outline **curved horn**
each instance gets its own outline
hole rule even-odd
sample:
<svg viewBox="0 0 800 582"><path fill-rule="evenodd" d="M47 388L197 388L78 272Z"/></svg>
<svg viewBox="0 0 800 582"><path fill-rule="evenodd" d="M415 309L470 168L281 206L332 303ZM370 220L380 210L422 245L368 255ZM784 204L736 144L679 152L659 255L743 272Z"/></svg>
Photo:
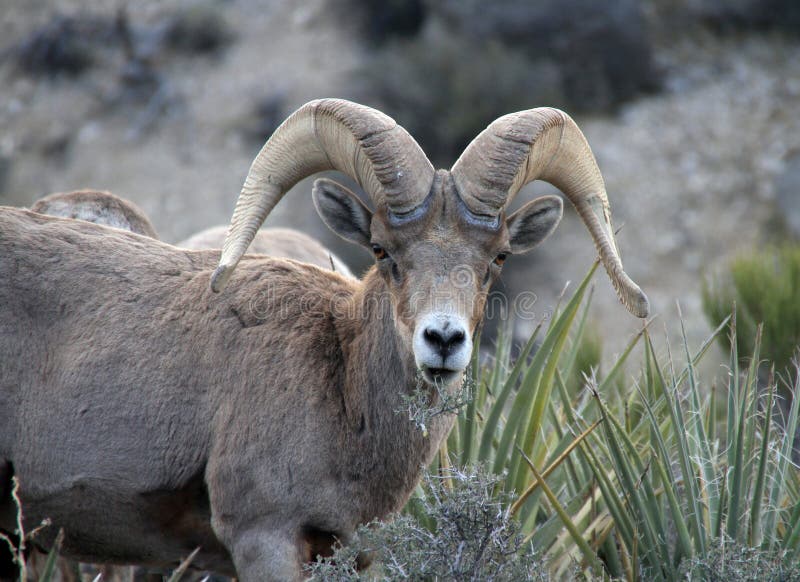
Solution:
<svg viewBox="0 0 800 582"><path fill-rule="evenodd" d="M551 108L537 108L504 116L491 123L466 149L451 170L458 191L469 209L479 215L496 216L527 183L539 179L549 182L561 190L575 207L592 236L602 261L620 300L633 315L645 318L649 312L649 303L646 296L624 271L616 244L604 182L592 152L583 134L572 119L564 112Z"/></svg>
<svg viewBox="0 0 800 582"><path fill-rule="evenodd" d="M260 227L272 209L289 189L302 179L320 171L337 170L353 178L370 196L377 207L385 205L394 213L405 214L417 207L427 196L433 181L434 169L422 150L409 134L392 119L379 111L344 100L324 99L308 102L282 123L265 144L253 162L238 199L224 244L219 264L211 279L212 290L218 292L222 290Z"/></svg>

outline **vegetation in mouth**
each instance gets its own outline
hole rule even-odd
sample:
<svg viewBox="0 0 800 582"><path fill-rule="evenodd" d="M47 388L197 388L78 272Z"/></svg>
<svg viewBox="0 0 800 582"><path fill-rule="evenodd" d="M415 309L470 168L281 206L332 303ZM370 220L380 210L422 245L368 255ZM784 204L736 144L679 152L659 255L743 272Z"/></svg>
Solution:
<svg viewBox="0 0 800 582"><path fill-rule="evenodd" d="M432 377L432 382L426 381L426 372L421 369L417 371L414 389L408 394L401 394L402 406L395 412L407 415L408 419L427 437L431 421L437 417L448 414L456 414L471 402L474 386L472 378L472 371L477 363L477 349L473 356L473 364L464 374L462 382L457 386L450 386L448 382L456 372L449 370L444 370L444 374L435 372L430 367L427 371Z"/></svg>

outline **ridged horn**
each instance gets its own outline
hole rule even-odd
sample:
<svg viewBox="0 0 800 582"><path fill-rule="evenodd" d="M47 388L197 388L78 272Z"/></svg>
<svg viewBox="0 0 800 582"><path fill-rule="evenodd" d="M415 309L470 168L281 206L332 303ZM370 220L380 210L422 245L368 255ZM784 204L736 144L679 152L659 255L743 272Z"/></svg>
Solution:
<svg viewBox="0 0 800 582"><path fill-rule="evenodd" d="M570 116L560 110L551 108L538 108L505 115L491 123L465 150L451 170L458 191L470 211L478 215L495 216L509 203L523 186L537 179L547 181L561 190L574 206L591 234L602 261L620 300L633 315L644 318L649 314L649 303L646 296L624 271L614 236L609 204L603 179L593 154L583 134Z"/></svg>
<svg viewBox="0 0 800 582"><path fill-rule="evenodd" d="M302 179L320 171L337 170L351 177L369 194L376 207L386 206L395 214L405 214L417 207L428 196L435 171L422 150L410 135L390 117L369 107L338 99L321 99L305 104L282 123L265 144L253 162L238 199L223 247L219 264L211 278L211 288L215 293L222 290L269 213L289 189Z"/></svg>

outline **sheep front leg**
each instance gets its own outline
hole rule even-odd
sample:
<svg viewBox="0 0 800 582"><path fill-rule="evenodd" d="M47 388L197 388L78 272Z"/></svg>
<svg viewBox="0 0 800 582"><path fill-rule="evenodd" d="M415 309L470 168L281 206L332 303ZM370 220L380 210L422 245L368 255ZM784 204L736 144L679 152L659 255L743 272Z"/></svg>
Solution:
<svg viewBox="0 0 800 582"><path fill-rule="evenodd" d="M285 532L258 527L253 527L236 536L230 548L238 578L242 582L294 582L304 579L301 559L295 537Z"/></svg>

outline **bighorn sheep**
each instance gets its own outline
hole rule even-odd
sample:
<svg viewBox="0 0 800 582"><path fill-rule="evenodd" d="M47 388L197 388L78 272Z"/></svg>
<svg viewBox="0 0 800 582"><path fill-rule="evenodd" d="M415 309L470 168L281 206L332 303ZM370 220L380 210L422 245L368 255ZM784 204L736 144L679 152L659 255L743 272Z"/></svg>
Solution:
<svg viewBox="0 0 800 582"><path fill-rule="evenodd" d="M151 222L140 208L131 202L107 191L87 190L51 194L35 202L31 210L38 213L59 217L77 219L118 228L153 238L159 238Z"/></svg>
<svg viewBox="0 0 800 582"><path fill-rule="evenodd" d="M121 229L157 239L158 235L149 219L141 209L132 202L106 191L96 190L79 190L51 194L38 200L31 206L31 210L38 213L65 218L77 219ZM61 557L58 566L62 573L74 571L74 566ZM102 573L107 577L113 574L107 566ZM150 576L146 579L156 578L162 580L160 575ZM16 570L16 564L10 564L12 570ZM133 575L137 580L141 577ZM0 579L4 579L1 572ZM122 573L118 572L121 579ZM66 578L72 580L71 576Z"/></svg>
<svg viewBox="0 0 800 582"><path fill-rule="evenodd" d="M117 228L158 239L156 231L149 219L141 209L132 202L107 191L95 190L80 190L51 194L36 201L31 207L31 211L58 217L77 219ZM348 276L353 276L344 262L313 238L299 231L285 228L267 228L259 231L248 249L252 253L292 259L336 271ZM224 225L203 230L180 242L176 246L191 249L218 249L222 247L227 229Z"/></svg>
<svg viewBox="0 0 800 582"><path fill-rule="evenodd" d="M285 228L266 228L258 231L248 249L249 253L288 258L314 265L324 269L333 270L346 276L353 276L350 270L342 260L313 238L297 230ZM180 242L175 246L191 249L220 249L224 242L227 230L227 226L216 226L204 230Z"/></svg>
<svg viewBox="0 0 800 582"><path fill-rule="evenodd" d="M450 171L434 169L412 137L385 114L347 101L327 99L305 104L277 129L253 162L239 198L216 271L217 252L181 250L131 233L4 208L0 216L0 474L19 476L27 519L33 524L47 516L66 531L65 552L90 560L170 564L199 546L196 566L236 575L244 582L299 579L303 563L328 552L335 538L346 542L357 525L401 509L454 420L437 416L426 437L397 411L419 376L453 390L460 381L472 349L472 335L482 316L485 290L498 275L507 254L527 252L550 234L563 213L559 196L540 197L507 218L504 208L526 182L543 178L561 189L585 221L620 299L635 316L647 316L648 299L623 270L614 240L604 183L585 138L566 113L543 107L498 118L471 143ZM360 281L298 262L243 255L265 218L285 192L302 178L322 170L338 170L354 178L373 199L374 213L335 181L318 180L313 187L313 202L326 224L344 238L372 249L376 263ZM11 528L8 493L0 501L0 525Z"/></svg>

